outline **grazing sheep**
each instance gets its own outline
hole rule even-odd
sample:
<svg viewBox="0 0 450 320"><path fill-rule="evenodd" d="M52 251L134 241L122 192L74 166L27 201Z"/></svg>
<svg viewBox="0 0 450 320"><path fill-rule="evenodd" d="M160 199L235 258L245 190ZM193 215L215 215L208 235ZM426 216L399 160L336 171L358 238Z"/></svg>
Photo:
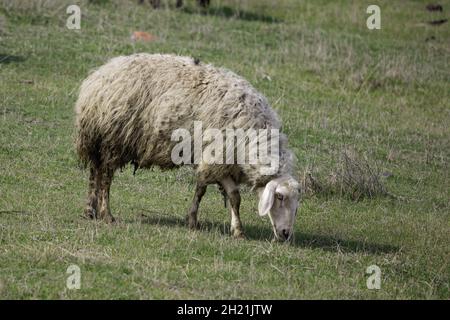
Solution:
<svg viewBox="0 0 450 320"><path fill-rule="evenodd" d="M197 59L179 56L142 53L114 58L93 72L83 81L75 108L76 114L76 144L79 157L90 170L88 199L85 213L88 217L114 221L109 209L109 191L114 172L129 163L134 164L136 169L157 166L163 169L169 169L182 165L174 163L172 153L178 142L173 140L173 130L184 128L193 134L195 122L201 122L206 128L218 128L223 131L233 128L250 129L280 129L280 121L266 99L245 80L230 71L202 63ZM238 185L244 183L258 190L260 198L258 208L260 216L269 215L275 236L279 240L291 240L299 196L299 184L292 176L293 154L287 147L287 138L279 133L277 158L280 164L272 174L262 173L261 163L245 164L212 164L203 160L194 165L197 183L192 205L186 218L191 228L197 228L197 213L200 201L209 184L218 184L228 198L231 210L231 234L236 237L244 237L239 215L240 197ZM250 141L240 141L251 149ZM208 144L202 140L202 146Z"/></svg>

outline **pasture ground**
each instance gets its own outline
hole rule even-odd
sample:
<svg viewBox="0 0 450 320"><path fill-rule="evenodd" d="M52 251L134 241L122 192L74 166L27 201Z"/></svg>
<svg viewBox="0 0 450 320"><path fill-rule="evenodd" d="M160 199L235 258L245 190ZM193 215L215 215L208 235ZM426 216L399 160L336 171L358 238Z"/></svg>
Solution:
<svg viewBox="0 0 450 320"><path fill-rule="evenodd" d="M450 221L449 217L450 97L450 30L447 23L432 26L426 22L449 17L450 1L441 1L444 12L430 12L425 9L427 1L376 1L381 8L381 30L366 29L367 7L372 1L212 0L211 8L203 12L190 0L182 11L167 7L156 11L135 1L22 1L0 0L0 299L69 299L246 298L417 299L449 299ZM243 75L266 96L283 120L283 127L298 158L298 177L309 171L324 182L332 178L344 149L367 159L382 172L382 182L394 197L380 196L356 200L340 192L318 192L305 194L297 220L295 241L291 246L272 242L269 221L256 216L257 197L243 188L242 218L248 241L234 240L228 236L229 215L216 188L210 187L200 207L201 231L187 231L183 221L193 195L193 181L189 171L139 171L133 176L131 167L117 174L112 188L112 212L119 221L113 225L81 219L87 188L87 173L79 168L73 145L74 104L79 86L90 70L112 57L135 52L170 53L193 56ZM82 9L81 31L66 29L66 6L77 2ZM366 287L366 268L374 264L381 268L381 290L371 290ZM74 263L81 268L81 290L66 289L67 268ZM158 37L156 41L131 43L130 32L137 30L150 32Z"/></svg>

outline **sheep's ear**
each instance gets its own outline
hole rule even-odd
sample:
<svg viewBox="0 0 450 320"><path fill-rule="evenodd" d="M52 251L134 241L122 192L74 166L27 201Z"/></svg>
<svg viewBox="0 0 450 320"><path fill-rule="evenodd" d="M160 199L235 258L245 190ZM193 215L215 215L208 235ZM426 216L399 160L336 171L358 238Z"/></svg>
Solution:
<svg viewBox="0 0 450 320"><path fill-rule="evenodd" d="M272 207L274 202L274 197L277 184L275 181L270 181L266 186L260 195L260 198L258 207L258 211L260 216L264 216L268 214L268 213Z"/></svg>

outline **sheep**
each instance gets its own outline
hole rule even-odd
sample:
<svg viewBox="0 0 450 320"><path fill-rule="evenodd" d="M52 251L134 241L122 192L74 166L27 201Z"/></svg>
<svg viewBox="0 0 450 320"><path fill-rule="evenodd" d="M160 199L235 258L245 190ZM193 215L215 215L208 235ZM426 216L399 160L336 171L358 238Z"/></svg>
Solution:
<svg viewBox="0 0 450 320"><path fill-rule="evenodd" d="M78 100L75 105L76 149L80 160L89 170L89 188L85 213L88 218L114 222L109 205L109 193L114 171L131 163L138 169L156 166L163 170L176 168L189 163L174 163L172 151L179 142L173 139L175 129L183 128L192 134L194 124L200 122L208 128L217 128L223 132L231 128L267 130L280 130L281 123L276 113L269 105L268 100L244 79L227 69L215 67L192 58L166 54L152 54L140 53L127 56L121 56L114 58L90 74L81 84ZM209 184L217 184L227 197L231 213L231 235L237 238L245 238L239 213L240 201L239 185L244 184L259 192L258 214L270 217L275 240L292 240L294 222L299 202L299 183L293 178L294 154L288 149L286 135L278 133L278 152L270 157L276 157L280 164L269 174L261 169L262 163L210 163L204 160L191 164L196 178L196 186L193 201L186 217L188 227L195 230L198 226L197 214L200 202ZM250 150L249 138L239 142ZM202 140L202 146L208 144Z"/></svg>

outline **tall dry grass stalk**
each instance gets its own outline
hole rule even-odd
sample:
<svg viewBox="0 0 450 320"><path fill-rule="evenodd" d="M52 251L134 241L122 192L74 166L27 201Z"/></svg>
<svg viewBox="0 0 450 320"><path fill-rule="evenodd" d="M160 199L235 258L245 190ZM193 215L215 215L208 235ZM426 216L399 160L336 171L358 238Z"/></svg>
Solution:
<svg viewBox="0 0 450 320"><path fill-rule="evenodd" d="M339 166L334 175L335 181L335 188L340 194L347 195L354 200L358 200L362 198L373 198L377 196L387 195L386 189L381 180L381 173L378 167L369 161L367 157L362 157L353 152L345 151L341 155Z"/></svg>
<svg viewBox="0 0 450 320"><path fill-rule="evenodd" d="M369 160L366 156L361 156L353 151L346 150L341 152L335 167L331 169L329 173L324 176L314 172L314 170L310 168L304 171L299 179L301 183L303 192L305 196L318 195L328 195L333 194L349 198L356 201L366 198L373 198L381 196L390 196L383 182L383 178L382 173L379 168L374 162Z"/></svg>

